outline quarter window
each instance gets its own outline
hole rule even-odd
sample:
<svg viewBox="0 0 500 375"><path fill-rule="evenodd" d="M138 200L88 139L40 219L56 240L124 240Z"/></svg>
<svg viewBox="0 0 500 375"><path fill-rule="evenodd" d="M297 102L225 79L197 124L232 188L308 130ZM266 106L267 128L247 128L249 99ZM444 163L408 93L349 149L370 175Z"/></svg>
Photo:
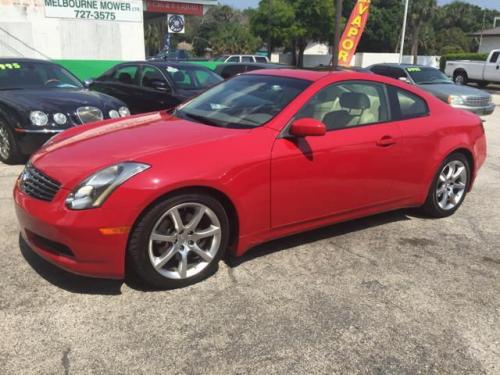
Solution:
<svg viewBox="0 0 500 375"><path fill-rule="evenodd" d="M376 123L389 121L389 108L386 93L385 86L381 84L361 81L355 81L331 85L319 91L297 114L296 119L311 117L323 122L326 126L328 130L335 130Z"/></svg>
<svg viewBox="0 0 500 375"><path fill-rule="evenodd" d="M425 101L419 97L407 91L399 89L396 89L397 103L399 107L399 114L400 119L407 119L419 117L424 116L428 114L428 109L427 105Z"/></svg>
<svg viewBox="0 0 500 375"><path fill-rule="evenodd" d="M239 56L232 56L228 58L226 62L239 62Z"/></svg>
<svg viewBox="0 0 500 375"><path fill-rule="evenodd" d="M492 54L490 59L490 63L496 63L500 54L500 52L497 51Z"/></svg>

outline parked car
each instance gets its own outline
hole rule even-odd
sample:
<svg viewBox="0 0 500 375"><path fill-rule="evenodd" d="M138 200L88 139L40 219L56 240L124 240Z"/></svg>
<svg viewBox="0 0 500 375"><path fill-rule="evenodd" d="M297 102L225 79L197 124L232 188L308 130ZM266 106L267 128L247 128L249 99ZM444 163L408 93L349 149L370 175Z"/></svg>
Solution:
<svg viewBox="0 0 500 375"><path fill-rule="evenodd" d="M173 107L186 100L201 93L210 87L220 82L222 78L209 69L195 64L187 63L177 63L158 61L138 61L119 64L109 70L88 85L91 90L102 92L123 100L129 107L133 114L162 110Z"/></svg>
<svg viewBox="0 0 500 375"><path fill-rule="evenodd" d="M72 127L104 119L123 117L130 115L129 110L123 102L107 95L91 92L85 89L81 81L64 68L50 61L18 58L0 58L0 161L10 164L20 162L30 155L55 134Z"/></svg>
<svg viewBox="0 0 500 375"><path fill-rule="evenodd" d="M124 278L125 262L152 286L164 288L182 287L204 279L216 271L218 262L227 250L240 257L251 247L274 238L376 213L407 207L420 207L432 217L445 217L453 214L461 205L486 158L486 139L481 119L472 113L456 110L417 87L378 75L349 72L328 73L302 70L274 69L246 73L224 82L168 113L164 111L95 125L85 129L72 129L55 137L34 156L21 175L14 191L16 211L24 241L38 254L64 269L81 274L109 278Z"/></svg>
<svg viewBox="0 0 500 375"><path fill-rule="evenodd" d="M486 61L473 61L469 60L447 61L445 69L445 74L453 79L454 82L459 85L464 85L470 82L474 82L483 87L487 86L490 83L500 83L500 49L496 49L491 51Z"/></svg>
<svg viewBox="0 0 500 375"><path fill-rule="evenodd" d="M217 65L215 72L219 75L224 79L228 79L238 74L251 71L263 69L271 69L290 68L289 66L277 64L263 63L225 63Z"/></svg>
<svg viewBox="0 0 500 375"><path fill-rule="evenodd" d="M168 50L162 51L155 55L149 58L148 60L174 61L185 61L190 60L190 55L188 51L181 49L176 49L172 50Z"/></svg>
<svg viewBox="0 0 500 375"><path fill-rule="evenodd" d="M252 62L261 63L269 63L269 60L267 56L255 55L222 55L215 59L215 61L217 61L225 63L254 63Z"/></svg>
<svg viewBox="0 0 500 375"><path fill-rule="evenodd" d="M430 67L406 64L377 64L369 67L368 69L377 74L400 80L419 87L429 92L438 98L455 108L469 111L479 115L489 115L494 111L495 105L492 101L492 96L487 92L475 88L463 86L455 84L445 75L440 70Z"/></svg>

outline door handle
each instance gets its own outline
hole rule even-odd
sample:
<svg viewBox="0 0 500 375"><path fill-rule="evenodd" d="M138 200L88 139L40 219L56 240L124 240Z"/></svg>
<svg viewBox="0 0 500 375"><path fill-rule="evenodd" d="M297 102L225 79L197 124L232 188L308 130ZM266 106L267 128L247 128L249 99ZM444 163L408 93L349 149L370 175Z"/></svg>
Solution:
<svg viewBox="0 0 500 375"><path fill-rule="evenodd" d="M389 135L385 135L376 142L376 145L380 147L387 147L392 145L396 143L396 141L393 137Z"/></svg>

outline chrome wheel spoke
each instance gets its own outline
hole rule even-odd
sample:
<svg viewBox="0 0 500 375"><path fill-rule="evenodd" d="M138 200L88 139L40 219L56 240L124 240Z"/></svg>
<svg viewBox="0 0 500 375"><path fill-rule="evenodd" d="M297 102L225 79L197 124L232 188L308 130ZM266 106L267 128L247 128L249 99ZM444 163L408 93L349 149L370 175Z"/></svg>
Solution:
<svg viewBox="0 0 500 375"><path fill-rule="evenodd" d="M176 245L174 245L162 256L157 258L157 262L153 265L156 269L160 269L176 254L178 250Z"/></svg>
<svg viewBox="0 0 500 375"><path fill-rule="evenodd" d="M198 240L206 238L216 236L214 235L220 234L220 229L219 227L211 226L211 227L202 231L195 232L191 235L191 239L194 241L198 241Z"/></svg>
<svg viewBox="0 0 500 375"><path fill-rule="evenodd" d="M195 253L201 257L204 261L209 262L213 259L213 256L199 247L197 244L194 244L190 249Z"/></svg>
<svg viewBox="0 0 500 375"><path fill-rule="evenodd" d="M436 188L435 194L439 207L444 210L450 210L455 208L459 204L460 204L465 192L467 184L467 169L464 163L459 160L454 160L445 165L441 171Z"/></svg>
<svg viewBox="0 0 500 375"><path fill-rule="evenodd" d="M182 279L186 278L187 274L188 262L187 256L187 252L180 252L181 257L180 257L178 265L178 272L181 279Z"/></svg>
<svg viewBox="0 0 500 375"><path fill-rule="evenodd" d="M439 200L439 204L443 207L445 207L447 205L448 199L448 192L449 191L445 190L442 195L441 199Z"/></svg>
<svg viewBox="0 0 500 375"><path fill-rule="evenodd" d="M463 167L458 167L454 173L452 177L452 180L455 181L461 177L462 177L465 171L465 167L461 166Z"/></svg>
<svg viewBox="0 0 500 375"><path fill-rule="evenodd" d="M191 220L187 226L186 224L186 229L194 231L198 226L200 222L205 214L205 208L201 207L199 207Z"/></svg>
<svg viewBox="0 0 500 375"><path fill-rule="evenodd" d="M166 235L155 232L151 235L151 239L155 241L161 242L174 243L176 242L177 236L175 235Z"/></svg>
<svg viewBox="0 0 500 375"><path fill-rule="evenodd" d="M457 189L461 190L465 190L466 186L465 183L460 181L460 182L455 183L454 186Z"/></svg>
<svg viewBox="0 0 500 375"><path fill-rule="evenodd" d="M172 220L175 227L175 229L178 233L180 232L184 229L184 225L181 217L177 208L175 208L170 211L170 216Z"/></svg>

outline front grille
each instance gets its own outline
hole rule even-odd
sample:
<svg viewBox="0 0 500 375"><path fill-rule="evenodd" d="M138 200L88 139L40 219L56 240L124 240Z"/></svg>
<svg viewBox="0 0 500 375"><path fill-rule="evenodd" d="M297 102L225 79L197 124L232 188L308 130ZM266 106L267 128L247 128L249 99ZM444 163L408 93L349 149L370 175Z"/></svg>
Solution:
<svg viewBox="0 0 500 375"><path fill-rule="evenodd" d="M465 100L466 105L476 107L483 107L488 105L491 99L487 96L467 96L466 95Z"/></svg>
<svg viewBox="0 0 500 375"><path fill-rule="evenodd" d="M20 187L23 192L34 198L49 202L53 200L60 188L60 183L47 176L31 165L27 165L20 177Z"/></svg>
<svg viewBox="0 0 500 375"><path fill-rule="evenodd" d="M102 120L103 118L103 114L102 112L99 108L86 106L84 107L79 107L76 111L78 118L82 124L98 121Z"/></svg>

